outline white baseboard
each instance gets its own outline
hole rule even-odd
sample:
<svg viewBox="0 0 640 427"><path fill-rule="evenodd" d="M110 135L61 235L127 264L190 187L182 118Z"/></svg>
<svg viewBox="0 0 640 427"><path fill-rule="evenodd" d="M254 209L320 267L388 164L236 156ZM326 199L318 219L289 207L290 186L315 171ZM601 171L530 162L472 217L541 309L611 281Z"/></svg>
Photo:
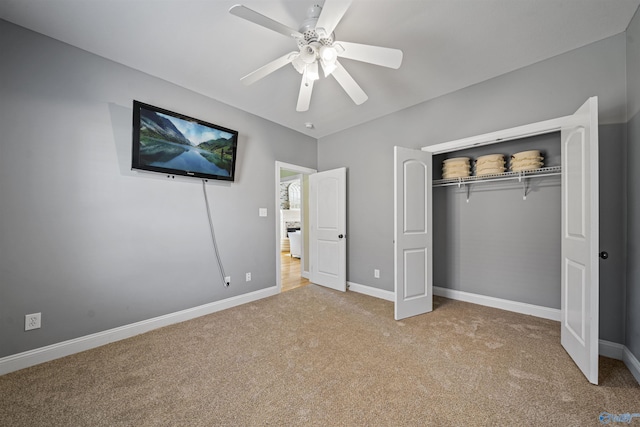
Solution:
<svg viewBox="0 0 640 427"><path fill-rule="evenodd" d="M352 291L394 302L395 298L395 293L391 291L382 290L377 288L352 282L347 282L348 288L351 292Z"/></svg>
<svg viewBox="0 0 640 427"><path fill-rule="evenodd" d="M622 359L637 381L640 385L640 362L631 352L627 347L624 347L624 350Z"/></svg>
<svg viewBox="0 0 640 427"><path fill-rule="evenodd" d="M560 310L525 303L517 302L460 291L434 286L433 291L434 295L477 304L535 316L557 321L560 321ZM352 282L347 282L349 290L390 301L395 301L395 292L383 290L377 288Z"/></svg>
<svg viewBox="0 0 640 427"><path fill-rule="evenodd" d="M505 310L543 318L551 320L560 321L561 317L561 310L550 308L519 302L481 295L445 288L434 286L433 291L434 295L440 296L448 298L477 304Z"/></svg>
<svg viewBox="0 0 640 427"><path fill-rule="evenodd" d="M600 339L599 342L599 353L600 355L618 360L623 360L624 352L626 347L624 345Z"/></svg>
<svg viewBox="0 0 640 427"><path fill-rule="evenodd" d="M142 321L51 345L0 358L0 375L15 371L66 356L124 339L162 327L192 319L278 294L278 286L272 287L206 304L196 307Z"/></svg>
<svg viewBox="0 0 640 427"><path fill-rule="evenodd" d="M616 343L604 340L599 340L599 355L623 361L639 384L640 384L640 363L627 347L621 344Z"/></svg>

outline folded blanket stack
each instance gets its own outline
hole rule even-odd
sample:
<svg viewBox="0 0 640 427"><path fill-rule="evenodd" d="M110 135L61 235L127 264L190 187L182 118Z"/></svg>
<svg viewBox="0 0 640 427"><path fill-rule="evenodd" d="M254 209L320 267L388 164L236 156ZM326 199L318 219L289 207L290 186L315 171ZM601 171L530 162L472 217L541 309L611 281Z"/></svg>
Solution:
<svg viewBox="0 0 640 427"><path fill-rule="evenodd" d="M478 157L475 162L475 175L478 176L498 174L504 173L506 169L505 164L504 155L500 154L492 154Z"/></svg>
<svg viewBox="0 0 640 427"><path fill-rule="evenodd" d="M466 177L470 176L470 159L467 157L460 157L456 158L452 158L444 160L443 165L443 171L442 175L443 179L458 178Z"/></svg>
<svg viewBox="0 0 640 427"><path fill-rule="evenodd" d="M510 170L515 172L518 171L525 171L539 169L543 164L541 155L539 150L531 150L529 151L525 151L513 154L511 157L510 166Z"/></svg>

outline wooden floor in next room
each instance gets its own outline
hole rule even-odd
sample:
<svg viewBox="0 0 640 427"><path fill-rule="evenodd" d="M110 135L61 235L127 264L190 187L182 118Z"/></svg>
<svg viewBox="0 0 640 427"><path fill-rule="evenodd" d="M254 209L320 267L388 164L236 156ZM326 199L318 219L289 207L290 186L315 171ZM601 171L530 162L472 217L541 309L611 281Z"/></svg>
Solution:
<svg viewBox="0 0 640 427"><path fill-rule="evenodd" d="M310 283L309 280L301 276L301 260L298 258L292 257L289 252L281 252L281 270L282 292L298 288L306 285Z"/></svg>

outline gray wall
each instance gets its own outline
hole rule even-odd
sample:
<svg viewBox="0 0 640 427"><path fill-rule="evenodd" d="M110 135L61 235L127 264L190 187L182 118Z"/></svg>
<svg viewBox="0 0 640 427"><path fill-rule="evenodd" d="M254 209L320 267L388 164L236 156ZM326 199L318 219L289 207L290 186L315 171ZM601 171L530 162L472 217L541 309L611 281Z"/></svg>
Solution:
<svg viewBox="0 0 640 427"><path fill-rule="evenodd" d="M276 160L316 168L317 146L316 140L184 89L0 20L0 190L0 357L124 325L276 285L274 166ZM132 172L130 167L132 99L136 99L240 131L236 183L210 183L206 185L222 261L233 282L228 289L221 284L210 237L201 182ZM24 314L42 312L42 329L24 332ZM258 207L268 207L268 218L258 217ZM252 282L244 283L244 272L252 272Z"/></svg>
<svg viewBox="0 0 640 427"><path fill-rule="evenodd" d="M626 276L625 272L627 263L626 252L626 225L625 196L626 180L625 171L626 133L624 124L599 126L599 144L600 184L599 188L600 206L599 212L600 218L600 250L608 252L609 256L608 260L600 260L600 338L624 345L625 339L625 296Z"/></svg>
<svg viewBox="0 0 640 427"><path fill-rule="evenodd" d="M627 62L628 110L627 139L628 146L627 159L627 254L628 258L627 267L626 313L627 317L626 326L626 345L638 360L640 357L640 222L640 170L638 166L640 162L640 12L637 12L627 31Z"/></svg>
<svg viewBox="0 0 640 427"><path fill-rule="evenodd" d="M571 114L591 96L599 96L599 113L601 137L601 195L617 193L614 199L620 200L622 190L619 184L624 181L623 158L620 154L624 144L624 124L626 120L626 48L625 35L621 34L544 61L325 138L318 141L318 168L324 170L340 166L348 166L348 281L392 291L393 285L393 145L416 148ZM623 342L623 283L619 273L625 269L623 250L609 249L613 254L606 263L601 262L601 339ZM607 223L606 232L601 230L601 242L610 241L613 248L623 247L624 232L621 209L601 210L601 224ZM494 281L485 284L482 289L470 289L459 283L458 289L505 297L499 288L504 285ZM558 285L547 289L548 295L538 297L538 303L554 306ZM505 204L518 195L507 191L497 196ZM499 268L510 277L519 274L504 263ZM558 221L552 214L543 229L552 229ZM518 300L528 299L532 295L512 294L508 297ZM381 279L373 279L373 268L381 269Z"/></svg>

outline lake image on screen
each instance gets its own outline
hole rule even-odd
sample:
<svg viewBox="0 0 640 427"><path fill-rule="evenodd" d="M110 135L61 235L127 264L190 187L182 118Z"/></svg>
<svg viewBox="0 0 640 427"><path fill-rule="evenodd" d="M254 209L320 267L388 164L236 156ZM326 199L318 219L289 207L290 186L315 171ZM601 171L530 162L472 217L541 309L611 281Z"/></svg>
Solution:
<svg viewBox="0 0 640 427"><path fill-rule="evenodd" d="M140 163L145 165L159 167L225 176L231 176L233 148L233 134L206 126L142 108L140 112L140 148L139 155Z"/></svg>

